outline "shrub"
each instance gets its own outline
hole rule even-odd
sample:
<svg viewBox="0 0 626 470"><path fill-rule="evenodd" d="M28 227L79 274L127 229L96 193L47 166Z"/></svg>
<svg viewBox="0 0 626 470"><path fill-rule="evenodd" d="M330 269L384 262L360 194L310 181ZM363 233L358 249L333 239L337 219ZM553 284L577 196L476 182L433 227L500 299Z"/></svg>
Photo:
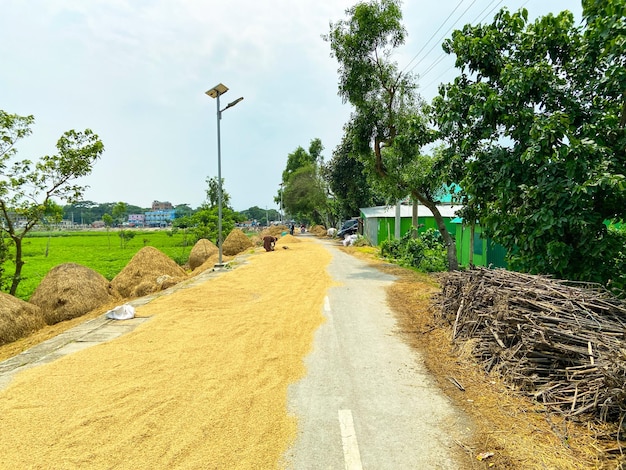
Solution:
<svg viewBox="0 0 626 470"><path fill-rule="evenodd" d="M447 268L447 259L445 246L438 231L429 229L416 238L412 238L410 231L399 240L384 240L381 245L381 256L391 260L403 266L415 268L424 272L430 272L445 271Z"/></svg>

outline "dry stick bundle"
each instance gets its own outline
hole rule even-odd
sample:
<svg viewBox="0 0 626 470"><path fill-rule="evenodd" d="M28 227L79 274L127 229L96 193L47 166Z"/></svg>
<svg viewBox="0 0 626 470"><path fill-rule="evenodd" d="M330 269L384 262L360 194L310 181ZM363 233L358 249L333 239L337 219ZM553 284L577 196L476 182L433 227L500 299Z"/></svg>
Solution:
<svg viewBox="0 0 626 470"><path fill-rule="evenodd" d="M548 406L570 417L591 414L602 420L616 422L626 413L626 304L599 287L574 287L569 283L545 277L501 270L476 269L446 273L441 276L442 291L434 298L438 317L452 325L454 341L479 338L473 354L484 364L487 371L498 370L504 378Z"/></svg>

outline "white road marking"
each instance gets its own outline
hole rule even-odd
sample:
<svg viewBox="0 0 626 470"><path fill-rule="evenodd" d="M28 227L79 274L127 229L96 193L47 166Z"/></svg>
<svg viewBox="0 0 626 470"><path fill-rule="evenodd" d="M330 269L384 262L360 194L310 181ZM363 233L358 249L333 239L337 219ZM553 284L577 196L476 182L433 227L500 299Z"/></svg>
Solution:
<svg viewBox="0 0 626 470"><path fill-rule="evenodd" d="M362 466L359 449L353 422L352 412L349 410L339 410L338 415L341 433L344 456L345 470L362 470Z"/></svg>
<svg viewBox="0 0 626 470"><path fill-rule="evenodd" d="M328 296L325 296L324 301L324 309L327 313L331 311L330 303L329 300Z"/></svg>

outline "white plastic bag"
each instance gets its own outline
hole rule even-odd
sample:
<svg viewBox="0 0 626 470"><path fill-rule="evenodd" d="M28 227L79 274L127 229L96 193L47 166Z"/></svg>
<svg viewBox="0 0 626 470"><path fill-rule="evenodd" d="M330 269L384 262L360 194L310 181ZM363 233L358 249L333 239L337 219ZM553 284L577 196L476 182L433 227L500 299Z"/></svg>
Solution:
<svg viewBox="0 0 626 470"><path fill-rule="evenodd" d="M106 318L110 319L119 320L125 320L133 318L135 315L135 308L129 304L125 304L114 308L106 313Z"/></svg>

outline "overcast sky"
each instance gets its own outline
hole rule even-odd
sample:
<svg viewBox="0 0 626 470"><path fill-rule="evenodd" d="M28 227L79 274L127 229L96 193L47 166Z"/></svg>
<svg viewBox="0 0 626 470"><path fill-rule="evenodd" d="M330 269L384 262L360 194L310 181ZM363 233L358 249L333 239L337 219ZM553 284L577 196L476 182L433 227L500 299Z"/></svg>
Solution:
<svg viewBox="0 0 626 470"><path fill-rule="evenodd" d="M67 130L90 128L101 137L106 150L84 183L90 186L84 198L100 203L121 201L148 208L154 199L197 207L204 201L207 177L217 177L217 137L216 102L204 92L221 82L231 89L221 97L222 107L243 95L245 100L224 112L221 123L222 175L234 209L243 210L255 206L279 209L274 201L288 154L318 137L323 141L325 161L331 158L351 109L337 97L337 63L330 55L330 45L320 38L329 31L329 22L347 18L344 11L357 2L349 0L83 0L0 0L0 108L7 112L35 116L34 133L18 146L22 159L55 153L56 140ZM403 21L408 33L407 43L395 57L400 67L420 74L421 95L429 101L437 92L437 83L454 79L453 58L445 56L440 47L443 38L451 36L449 30L493 16L495 7L527 8L531 17L568 9L581 21L580 0L414 0L403 3Z"/></svg>

